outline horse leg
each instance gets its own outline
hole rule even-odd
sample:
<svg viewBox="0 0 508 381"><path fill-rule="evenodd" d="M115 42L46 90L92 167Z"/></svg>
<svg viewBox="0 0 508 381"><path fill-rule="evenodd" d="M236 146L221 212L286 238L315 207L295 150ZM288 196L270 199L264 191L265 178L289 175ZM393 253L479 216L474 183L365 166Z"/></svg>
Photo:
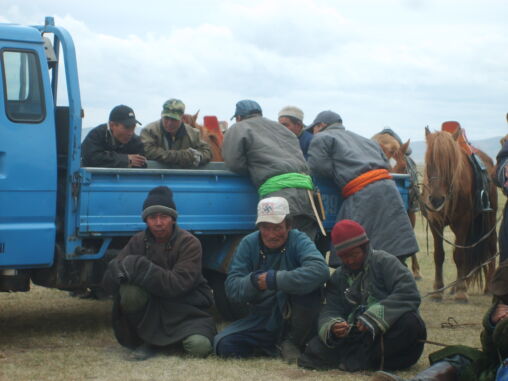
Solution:
<svg viewBox="0 0 508 381"><path fill-rule="evenodd" d="M442 236L443 234L444 227L440 225L434 226L430 224L434 242L434 252L435 274L435 278L433 288L435 291L440 289L444 287L443 273L444 253ZM443 293L441 290L440 292L432 294L431 297L434 301L441 301L443 297Z"/></svg>
<svg viewBox="0 0 508 381"><path fill-rule="evenodd" d="M415 280L421 280L422 278L420 271L420 268L416 254L411 255L411 266L413 274ZM408 216L410 220L411 224L413 228L414 229L416 221L416 217L415 212L408 212Z"/></svg>
<svg viewBox="0 0 508 381"><path fill-rule="evenodd" d="M453 255L454 261L456 265L457 271L457 283L455 287L456 294L454 298L456 302L463 303L468 303L467 281L463 279L467 274L466 271L465 255L468 254L464 251L469 249L462 249L455 247L453 251ZM467 233L469 227L467 225L463 226L459 226L457 230L453 229L456 237L455 243L459 245L465 245L466 241Z"/></svg>

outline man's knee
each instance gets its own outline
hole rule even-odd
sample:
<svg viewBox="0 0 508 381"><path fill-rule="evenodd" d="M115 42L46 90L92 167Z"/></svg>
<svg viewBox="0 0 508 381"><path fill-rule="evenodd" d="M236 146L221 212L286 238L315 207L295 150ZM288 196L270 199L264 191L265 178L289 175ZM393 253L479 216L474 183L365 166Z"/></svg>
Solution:
<svg viewBox="0 0 508 381"><path fill-rule="evenodd" d="M122 284L119 289L120 299L120 304L123 311L127 313L137 312L143 309L146 305L149 299L149 295L147 291L140 287L135 285L129 284Z"/></svg>
<svg viewBox="0 0 508 381"><path fill-rule="evenodd" d="M209 355L212 351L212 346L210 341L207 337L198 334L194 334L189 336L182 341L183 349L184 347L185 352L192 356L197 357L205 357Z"/></svg>

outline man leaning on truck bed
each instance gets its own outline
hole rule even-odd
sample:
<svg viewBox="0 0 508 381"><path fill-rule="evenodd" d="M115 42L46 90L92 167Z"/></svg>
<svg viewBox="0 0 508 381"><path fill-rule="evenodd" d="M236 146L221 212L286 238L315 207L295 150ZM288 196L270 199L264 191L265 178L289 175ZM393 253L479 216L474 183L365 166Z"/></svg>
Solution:
<svg viewBox="0 0 508 381"><path fill-rule="evenodd" d="M133 109L125 105L118 105L111 110L108 123L101 124L90 131L83 142L81 147L82 165L86 167L100 167L119 168L146 167L146 160L143 147L140 137L136 135L134 131L136 124L141 124L136 119Z"/></svg>
<svg viewBox="0 0 508 381"><path fill-rule="evenodd" d="M163 105L160 119L149 124L144 127L141 133L141 137L148 160L154 160L173 168L195 168L206 164L212 159L212 152L210 146L201 139L199 131L183 122L182 117L185 111L185 105L180 99L169 99Z"/></svg>

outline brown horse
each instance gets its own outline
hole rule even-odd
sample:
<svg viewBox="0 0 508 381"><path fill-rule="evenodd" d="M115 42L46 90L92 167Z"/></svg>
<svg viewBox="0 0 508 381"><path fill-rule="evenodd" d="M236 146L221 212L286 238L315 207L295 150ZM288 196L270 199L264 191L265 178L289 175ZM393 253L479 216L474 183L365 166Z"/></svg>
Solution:
<svg viewBox="0 0 508 381"><path fill-rule="evenodd" d="M408 174L408 164L406 156L406 153L409 147L409 140L402 145L391 135L387 133L378 133L372 137L372 140L376 141L380 146L388 159L390 163L389 171L393 173ZM420 268L416 255L411 255L411 266L414 277L417 280L422 279ZM416 215L415 211L408 210L408 214L411 224L414 230L416 219ZM413 183L414 188L418 186ZM417 188L414 191L419 192Z"/></svg>
<svg viewBox="0 0 508 381"><path fill-rule="evenodd" d="M199 114L199 110L194 114L184 114L181 119L187 124L199 130L201 134L201 138L208 143L211 148L212 152L212 157L211 161L218 162L223 162L222 149L223 136L221 130L217 127L216 131L212 131L212 130L204 126L197 123L197 119Z"/></svg>
<svg viewBox="0 0 508 381"><path fill-rule="evenodd" d="M444 226L449 226L455 235L455 243L453 253L453 257L457 270L457 282L455 288L455 300L461 302L468 302L467 288L470 283L481 285L484 280L483 276L489 279L495 269L495 262L491 261L484 271L475 271L472 277L465 280L463 279L474 269L496 254L496 224L497 194L495 186L490 178L493 172L493 162L485 153L478 151L477 155L481 158L487 168L489 176L488 191L492 212L479 211L476 205L474 173L470 158L466 151L460 147L457 141L463 132L459 127L454 134L444 131L432 133L426 128L427 150L425 156L425 164L424 185L421 206L422 212L427 219L434 239L434 250L435 272L434 290L439 290L444 286L443 277L443 264L444 260L443 237ZM442 291L431 295L436 300L442 300Z"/></svg>

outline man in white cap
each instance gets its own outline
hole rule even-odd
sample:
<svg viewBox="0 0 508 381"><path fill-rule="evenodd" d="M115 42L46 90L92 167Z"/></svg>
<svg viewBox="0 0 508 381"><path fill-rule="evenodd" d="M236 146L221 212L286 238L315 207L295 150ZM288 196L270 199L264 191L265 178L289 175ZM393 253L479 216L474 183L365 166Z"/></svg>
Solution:
<svg viewBox="0 0 508 381"><path fill-rule="evenodd" d="M306 234L291 228L288 201L281 197L270 197L261 200L258 205L258 217L256 223L259 230L248 235L241 241L234 255L225 284L226 294L231 301L250 304L252 308L249 315L233 323L215 337L214 348L217 355L223 357L248 357L258 354L272 356L277 356L280 351L286 362L295 362L307 340L313 335L321 303L321 287L329 277L329 270L322 255Z"/></svg>
<svg viewBox="0 0 508 381"><path fill-rule="evenodd" d="M299 108L295 106L287 106L280 110L278 115L278 119L279 123L286 127L291 131L298 137L299 143L305 158L307 159L307 152L311 141L314 136L310 132L304 129L303 119L304 115L303 111Z"/></svg>

